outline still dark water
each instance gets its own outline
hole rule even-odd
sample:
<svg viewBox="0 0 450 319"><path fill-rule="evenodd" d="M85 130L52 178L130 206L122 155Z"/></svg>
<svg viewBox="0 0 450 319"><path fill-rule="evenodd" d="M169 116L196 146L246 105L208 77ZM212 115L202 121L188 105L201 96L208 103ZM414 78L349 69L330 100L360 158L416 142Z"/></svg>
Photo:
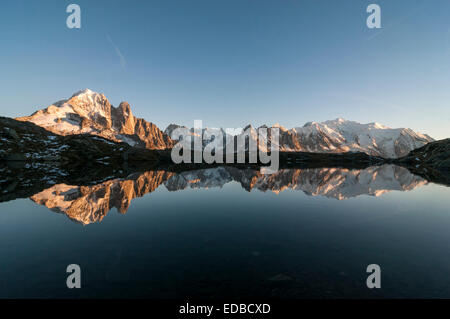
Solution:
<svg viewBox="0 0 450 319"><path fill-rule="evenodd" d="M182 298L258 297L279 298L366 298L393 297L397 298L450 297L450 188L429 183L401 168L392 165L362 170L332 169L283 170L273 175L261 175L258 171L218 168L180 173L157 171L135 174L124 179L113 179L91 186L58 184L31 197L0 203L0 298L36 297L41 298L59 297ZM66 266L77 263L81 267L82 289L66 288ZM366 266L377 263L381 268L381 289L369 290L366 285Z"/></svg>

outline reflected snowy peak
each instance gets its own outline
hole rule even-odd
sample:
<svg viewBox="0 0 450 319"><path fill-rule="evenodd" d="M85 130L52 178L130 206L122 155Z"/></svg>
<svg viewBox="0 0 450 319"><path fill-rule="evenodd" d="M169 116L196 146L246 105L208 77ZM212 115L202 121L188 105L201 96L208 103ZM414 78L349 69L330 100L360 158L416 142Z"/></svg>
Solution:
<svg viewBox="0 0 450 319"><path fill-rule="evenodd" d="M271 175L264 175L259 170L251 169L242 169L227 166L175 173L161 170L133 174L125 178L109 180L92 186L77 186L62 184L56 185L32 196L31 200L39 204L44 205L53 211L66 214L70 219L85 225L101 221L113 207L121 213L126 213L133 199L154 191L163 185L165 189L172 192L188 189L197 189L220 188L229 183L237 182L247 191L273 192L277 194L286 190L298 190L312 196L322 196L342 200L362 195L379 196L390 191L408 191L429 183L422 178L412 174L405 168L393 165L384 165L362 169L327 168L309 169L283 169Z"/></svg>

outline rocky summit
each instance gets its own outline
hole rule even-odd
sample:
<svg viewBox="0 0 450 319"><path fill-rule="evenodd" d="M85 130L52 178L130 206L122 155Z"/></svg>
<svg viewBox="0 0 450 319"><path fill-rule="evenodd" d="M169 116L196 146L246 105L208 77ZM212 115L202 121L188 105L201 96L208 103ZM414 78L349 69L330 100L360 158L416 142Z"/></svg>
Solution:
<svg viewBox="0 0 450 319"><path fill-rule="evenodd" d="M22 121L31 122L52 132L61 135L86 134L96 135L117 142L124 142L134 147L152 149L165 149L173 147L173 142L168 135L161 131L156 125L141 118L136 118L133 114L129 103L123 102L117 107L112 106L105 95L86 89L74 94L71 98L59 101L45 108L34 113L30 116L20 117L16 119Z"/></svg>

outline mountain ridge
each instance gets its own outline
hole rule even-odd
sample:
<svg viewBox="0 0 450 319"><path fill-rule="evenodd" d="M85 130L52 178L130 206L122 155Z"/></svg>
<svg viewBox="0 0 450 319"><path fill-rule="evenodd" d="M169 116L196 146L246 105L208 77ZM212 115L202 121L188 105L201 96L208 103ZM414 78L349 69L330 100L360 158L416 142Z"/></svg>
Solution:
<svg viewBox="0 0 450 319"><path fill-rule="evenodd" d="M346 120L342 118L336 118L338 119L321 122L307 122L303 126L287 129L278 123L270 127L279 129L279 150L283 152L339 153L354 152L361 152L371 156L387 158L398 158L404 156L414 149L421 147L435 140L426 134L417 133L408 128L398 128L394 129L376 122L364 124L353 121ZM257 133L260 128L270 128L266 125L255 128L249 123L239 134L233 137L235 139L243 135L248 135L247 142L250 137L257 146L264 151L268 151L267 145L271 144L270 134L268 138L269 143L263 140L258 140ZM172 124L165 129L166 134L172 137L173 130L183 126ZM209 128L205 128L204 131L213 131L218 129ZM189 147L189 143L186 143L185 147Z"/></svg>
<svg viewBox="0 0 450 319"><path fill-rule="evenodd" d="M171 149L177 141L177 137L171 136L175 129L183 126L171 124L163 131L159 129L157 125L144 119L134 117L129 102L121 102L118 107L114 107L103 94L87 89L76 92L68 99L56 102L44 109L39 110L28 116L15 118L18 120L31 122L54 133L62 135L87 134L97 135L116 142L124 142L134 147L152 149ZM391 128L376 122L365 124L339 118L322 122L308 122L301 126L288 129L277 123L273 127L280 128L279 151L290 152L332 153L361 152L371 156L376 156L386 158L398 158L404 156L413 150L421 147L434 140L428 135L415 132L408 128ZM246 133L248 141L253 140L261 151L268 151L265 141L258 140L257 129L269 127L264 124L256 129L251 125L247 125L242 132L233 138ZM222 147L219 142L211 136L223 131L223 129L204 128L202 132L208 134L208 138L200 144L203 151L207 143L214 148ZM195 136L194 132L190 131L184 141L189 150L190 146L190 140ZM272 143L270 135L267 142ZM228 148L224 142L226 152Z"/></svg>

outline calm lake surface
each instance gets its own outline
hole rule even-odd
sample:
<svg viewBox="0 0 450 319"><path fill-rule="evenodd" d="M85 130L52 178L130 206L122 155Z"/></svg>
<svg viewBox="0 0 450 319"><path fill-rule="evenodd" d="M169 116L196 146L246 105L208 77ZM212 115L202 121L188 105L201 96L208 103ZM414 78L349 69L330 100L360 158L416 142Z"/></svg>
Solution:
<svg viewBox="0 0 450 319"><path fill-rule="evenodd" d="M96 297L101 298L184 298L257 297L280 298L368 298L391 297L397 298L450 297L450 188L430 183L402 168L388 165L361 170L337 169L286 169L272 175L263 175L257 171L223 167L180 173L157 171L134 174L126 178L108 180L91 186L57 184L32 196L0 203L0 298ZM368 290L366 266L377 263L381 268L381 289ZM68 264L78 264L81 268L82 289L67 289Z"/></svg>

